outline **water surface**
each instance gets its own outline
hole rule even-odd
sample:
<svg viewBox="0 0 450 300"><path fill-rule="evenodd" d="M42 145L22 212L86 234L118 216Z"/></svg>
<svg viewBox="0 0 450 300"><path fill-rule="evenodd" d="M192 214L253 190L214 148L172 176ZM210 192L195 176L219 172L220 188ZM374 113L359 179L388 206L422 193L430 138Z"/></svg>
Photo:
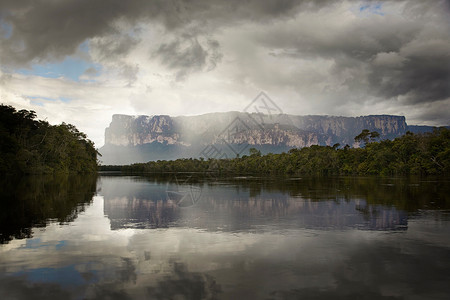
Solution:
<svg viewBox="0 0 450 300"><path fill-rule="evenodd" d="M0 267L0 294L2 299L348 299L448 299L450 292L450 220L449 182L443 179L355 178L215 178L187 175L169 175L162 177L136 177L126 176L74 177L10 179L2 181Z"/></svg>

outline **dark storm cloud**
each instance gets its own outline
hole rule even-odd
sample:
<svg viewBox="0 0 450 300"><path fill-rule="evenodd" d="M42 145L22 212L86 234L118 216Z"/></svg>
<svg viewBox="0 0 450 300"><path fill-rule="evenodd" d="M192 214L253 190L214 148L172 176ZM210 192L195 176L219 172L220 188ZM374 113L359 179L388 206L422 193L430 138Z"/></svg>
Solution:
<svg viewBox="0 0 450 300"><path fill-rule="evenodd" d="M373 66L368 76L369 84L377 95L387 98L403 96L406 103L416 103L431 102L446 99L450 97L450 57L448 54L434 55L432 56L419 54L414 56L406 56L401 64L392 66L387 65L377 66Z"/></svg>
<svg viewBox="0 0 450 300"><path fill-rule="evenodd" d="M214 69L218 62L220 62L222 55L219 51L220 45L218 41L210 39L206 40L206 45L203 45L199 42L197 37L187 35L183 35L171 42L162 44L154 54L160 58L165 65L172 69L177 70L177 79L180 80L190 73L197 71L204 70L202 69L210 70Z"/></svg>
<svg viewBox="0 0 450 300"><path fill-rule="evenodd" d="M109 65L113 64L118 71L119 69L119 73L127 82L127 86L131 86L137 79L139 68L138 64L131 64L124 61L124 59L134 47L140 43L140 39L136 37L136 33L132 32L127 34L121 34L118 32L106 35L102 37L98 37L91 39L89 45L92 51L97 53L97 59L101 62Z"/></svg>
<svg viewBox="0 0 450 300"><path fill-rule="evenodd" d="M324 21L325 25L320 22L311 22L309 26L295 29L289 28L278 28L268 34L263 33L256 39L267 48L282 48L277 53L269 52L270 55L315 59L328 59L333 61L330 75L344 80L344 84L353 92L360 90L373 96L385 99L394 98L410 104L438 101L450 98L450 41L448 15L448 4L444 1L419 1L413 5L408 4L403 7L402 16L390 14L384 16L356 18L348 24L341 25Z"/></svg>
<svg viewBox="0 0 450 300"><path fill-rule="evenodd" d="M100 38L94 39L90 42L90 46L97 49L101 51L101 55L103 59L119 59L124 56L128 54L141 40L133 35L116 33Z"/></svg>
<svg viewBox="0 0 450 300"><path fill-rule="evenodd" d="M254 20L264 22L271 18L286 15L294 15L296 7L304 7L308 9L317 9L324 1L296 1L292 0L276 1L265 0L261 1L254 0L243 3L237 0L229 1L213 1L195 0L191 1L175 0L171 1L163 0L127 0L63 0L59 1L47 0L25 0L21 1L5 0L0 4L0 22L12 28L11 34L1 37L1 58L2 64L23 65L35 60L57 60L74 53L79 45L87 39L117 33L116 23L120 21L131 25L143 20L150 20L162 23L170 31L187 25L195 21L199 23L198 30L209 29L238 20Z"/></svg>
<svg viewBox="0 0 450 300"><path fill-rule="evenodd" d="M102 6L102 1L51 1L39 0L37 1L24 1L19 5L5 3L3 8L2 21L12 25L12 32L10 37L2 40L2 63L25 64L33 60L58 59L74 53L79 45L89 38L115 31L110 22L119 16L121 9L120 1L109 1L109 6Z"/></svg>
<svg viewBox="0 0 450 300"><path fill-rule="evenodd" d="M341 1L284 0L280 1L264 0L209 0L95 0L2 0L0 4L0 61L3 66L22 67L38 61L62 60L66 55L74 54L82 43L88 40L91 50L95 48L101 63L113 64L131 85L137 78L139 66L125 61L124 57L141 42L138 32L132 32L137 27L162 26L162 40L156 40L150 58L154 58L173 71L177 79L182 79L195 72L213 70L218 63L226 60L220 45L227 41L220 40L220 34L230 27L251 24L256 33L248 35L248 44L264 50L274 56L288 56L293 59L307 59L311 61L332 61L333 65L326 75L322 73L307 77L299 70L280 70L271 77L269 72L261 72L265 62L254 60L245 60L246 67L228 76L248 78L255 86L269 90L272 86L292 88L302 95L306 90L319 95L325 94L341 104L347 101L364 101L363 97L391 102L396 105L409 105L438 102L450 98L450 44L449 1ZM335 79L324 92L317 88L326 77ZM234 49L243 53L248 56L248 49ZM341 6L345 8L342 16L337 12ZM347 13L352 9L355 15L349 17ZM286 76L278 76L282 71Z"/></svg>

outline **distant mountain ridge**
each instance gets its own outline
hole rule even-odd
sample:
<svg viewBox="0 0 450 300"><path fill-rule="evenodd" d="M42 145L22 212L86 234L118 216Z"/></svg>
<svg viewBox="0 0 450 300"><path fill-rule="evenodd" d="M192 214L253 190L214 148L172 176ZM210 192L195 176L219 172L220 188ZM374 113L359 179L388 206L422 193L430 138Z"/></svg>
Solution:
<svg viewBox="0 0 450 300"><path fill-rule="evenodd" d="M223 113L212 113L195 116L183 116L173 117L166 115L145 116L113 115L111 124L105 131L105 145L100 149L102 164L125 164L155 160L197 157L212 158L234 157L248 154L248 148L253 147L265 152L279 153L294 148L307 147L313 145L341 145L360 146L353 139L364 129L380 132L380 139L391 139L403 135L409 130L416 133L430 131L434 128L430 126L407 126L404 116L382 115L374 115L355 117L327 116L315 115L300 116L283 114L271 115L239 112L227 112Z"/></svg>

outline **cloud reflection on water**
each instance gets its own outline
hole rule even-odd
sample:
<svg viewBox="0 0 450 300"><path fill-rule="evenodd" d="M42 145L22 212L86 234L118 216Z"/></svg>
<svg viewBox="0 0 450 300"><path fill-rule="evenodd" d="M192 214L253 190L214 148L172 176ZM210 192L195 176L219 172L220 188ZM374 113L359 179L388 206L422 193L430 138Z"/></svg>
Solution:
<svg viewBox="0 0 450 300"><path fill-rule="evenodd" d="M45 229L35 230L32 239L13 240L0 248L0 294L8 299L256 299L330 299L346 299L350 298L373 299L438 298L449 294L450 264L449 219L438 212L414 216L408 220L408 230L393 230L389 224L385 230L360 230L372 228L365 218L366 211L357 210L356 201L316 202L265 190L250 198L247 188L224 187L208 187L200 206L172 209L177 212L167 228L139 229L133 225L134 219L115 227L112 210L116 209L118 215L129 217L147 206L134 204L147 201L148 208L154 204L158 212L160 200L145 199L146 195L160 195L159 191L146 193L135 188L133 180L121 178L102 178L101 190L90 205L73 222L66 225L51 223ZM365 204L369 208L383 209L394 216L395 207L374 206ZM159 186L146 182L137 182L148 192ZM110 187L120 192L114 197ZM345 223L331 226L335 220ZM376 215L369 210L369 220ZM359 222L367 227L354 226ZM221 191L213 198L213 191Z"/></svg>

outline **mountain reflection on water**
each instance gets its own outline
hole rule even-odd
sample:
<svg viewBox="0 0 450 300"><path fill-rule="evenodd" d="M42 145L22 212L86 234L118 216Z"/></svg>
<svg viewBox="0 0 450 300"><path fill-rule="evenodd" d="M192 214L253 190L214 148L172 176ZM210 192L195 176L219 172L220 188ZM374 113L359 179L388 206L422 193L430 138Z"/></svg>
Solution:
<svg viewBox="0 0 450 300"><path fill-rule="evenodd" d="M408 214L413 214L421 209L447 209L446 195L447 187L439 182L421 182L420 186L405 179L355 178L306 178L270 179L246 177L203 181L190 175L181 176L177 178L144 178L102 177L99 185L104 196L104 213L111 221L111 229L132 228L160 228L182 226L212 230L239 231L271 226L277 226L284 229L291 227L296 228L334 229L356 228L368 230L406 230ZM175 192L188 198L185 203L194 203L185 207L177 205L177 201L172 199ZM191 195L194 188L195 194Z"/></svg>
<svg viewBox="0 0 450 300"><path fill-rule="evenodd" d="M0 299L7 299L447 299L450 292L450 241L449 182L444 179L354 178L207 178L190 175L168 175L148 177L128 176L79 176L27 178L16 181L10 179L2 181L0 267Z"/></svg>

